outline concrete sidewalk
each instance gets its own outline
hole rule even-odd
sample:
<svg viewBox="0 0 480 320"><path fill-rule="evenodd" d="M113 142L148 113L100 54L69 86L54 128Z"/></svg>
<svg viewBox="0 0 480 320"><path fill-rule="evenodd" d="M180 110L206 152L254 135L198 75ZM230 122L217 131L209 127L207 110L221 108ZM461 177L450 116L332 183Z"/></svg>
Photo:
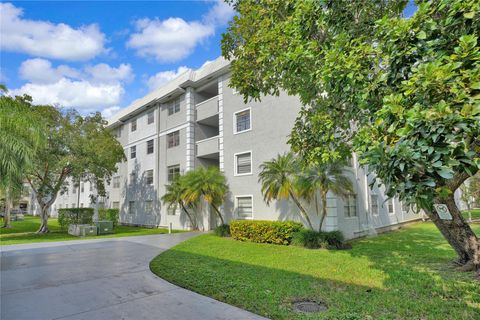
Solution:
<svg viewBox="0 0 480 320"><path fill-rule="evenodd" d="M159 278L149 271L149 261L159 253L185 240L197 235L199 233L178 233L178 234L72 241L5 246L1 248L1 284L0 318L4 320L11 319L39 320L46 319L190 319L266 319L240 309L178 287Z"/></svg>

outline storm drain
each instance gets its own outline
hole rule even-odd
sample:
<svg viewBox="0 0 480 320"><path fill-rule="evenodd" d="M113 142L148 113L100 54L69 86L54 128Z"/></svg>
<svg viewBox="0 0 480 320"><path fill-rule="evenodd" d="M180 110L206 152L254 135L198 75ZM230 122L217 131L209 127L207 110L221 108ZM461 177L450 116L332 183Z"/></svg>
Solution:
<svg viewBox="0 0 480 320"><path fill-rule="evenodd" d="M313 301L310 301L307 300L303 301L297 301L292 303L293 310L300 313L313 313L325 311L327 310L327 306L324 304Z"/></svg>

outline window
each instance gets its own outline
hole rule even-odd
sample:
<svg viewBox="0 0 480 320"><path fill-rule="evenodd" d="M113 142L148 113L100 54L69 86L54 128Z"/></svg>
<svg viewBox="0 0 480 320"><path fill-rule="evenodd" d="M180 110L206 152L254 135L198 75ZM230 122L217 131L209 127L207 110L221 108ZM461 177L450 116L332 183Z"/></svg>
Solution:
<svg viewBox="0 0 480 320"><path fill-rule="evenodd" d="M250 118L251 118L250 114L251 110L250 109L246 109L238 112L234 114L235 120L235 132L233 133L238 133L250 130L251 128L251 123Z"/></svg>
<svg viewBox="0 0 480 320"><path fill-rule="evenodd" d="M133 132L137 130L137 121L135 118L133 121L132 119L131 126L131 131Z"/></svg>
<svg viewBox="0 0 480 320"><path fill-rule="evenodd" d="M132 146L130 149L130 153L131 159L137 158L136 157L136 146Z"/></svg>
<svg viewBox="0 0 480 320"><path fill-rule="evenodd" d="M119 209L119 202L112 202L112 208L115 209Z"/></svg>
<svg viewBox="0 0 480 320"><path fill-rule="evenodd" d="M394 212L394 206L393 199L389 199L387 203L388 209L389 214L393 214Z"/></svg>
<svg viewBox="0 0 480 320"><path fill-rule="evenodd" d="M146 200L145 203L145 211L148 213L152 213L153 211L153 201L151 200Z"/></svg>
<svg viewBox="0 0 480 320"><path fill-rule="evenodd" d="M145 170L145 174L146 184L148 185L152 185L154 181L153 176L153 170L147 170L146 172Z"/></svg>
<svg viewBox="0 0 480 320"><path fill-rule="evenodd" d="M167 136L167 144L168 148L171 148L179 145L180 143L180 131L174 131L176 132L169 133Z"/></svg>
<svg viewBox="0 0 480 320"><path fill-rule="evenodd" d="M152 139L153 140L148 140L147 143L147 154L152 154L154 151L154 140Z"/></svg>
<svg viewBox="0 0 480 320"><path fill-rule="evenodd" d="M175 101L171 102L168 106L168 114L169 116L174 114L180 111L180 99L176 99Z"/></svg>
<svg viewBox="0 0 480 320"><path fill-rule="evenodd" d="M84 183L82 182L80 187L81 191L81 193L84 193Z"/></svg>
<svg viewBox="0 0 480 320"><path fill-rule="evenodd" d="M373 215L377 215L379 214L378 201L378 195L376 195L372 194L370 197L371 201L371 211Z"/></svg>
<svg viewBox="0 0 480 320"><path fill-rule="evenodd" d="M121 136L122 131L122 127L118 127L115 131L115 136L116 138L120 138Z"/></svg>
<svg viewBox="0 0 480 320"><path fill-rule="evenodd" d="M105 204L102 200L101 202L98 202L98 208L100 209L104 209L105 208Z"/></svg>
<svg viewBox="0 0 480 320"><path fill-rule="evenodd" d="M180 165L172 165L174 166L170 166L166 169L168 169L168 182L172 182L175 178L175 177L180 175Z"/></svg>
<svg viewBox="0 0 480 320"><path fill-rule="evenodd" d="M84 206L84 204L82 203L80 203L80 208L83 208Z"/></svg>
<svg viewBox="0 0 480 320"><path fill-rule="evenodd" d="M237 198L236 196L237 215L238 219L252 219L253 217L253 213L252 196L238 196Z"/></svg>
<svg viewBox="0 0 480 320"><path fill-rule="evenodd" d="M115 176L114 178L113 176L113 188L120 188L120 178L119 176Z"/></svg>
<svg viewBox="0 0 480 320"><path fill-rule="evenodd" d="M65 204L65 208L69 208L69 205L67 204Z"/></svg>
<svg viewBox="0 0 480 320"><path fill-rule="evenodd" d="M180 208L179 210L178 206L169 206L167 209L167 215L178 215L180 212Z"/></svg>
<svg viewBox="0 0 480 320"><path fill-rule="evenodd" d="M71 206L71 208L76 208L76 204L74 203L72 203Z"/></svg>
<svg viewBox="0 0 480 320"><path fill-rule="evenodd" d="M348 194L345 198L345 203L344 207L345 217L355 217L357 216L356 203L356 195L354 194Z"/></svg>
<svg viewBox="0 0 480 320"><path fill-rule="evenodd" d="M152 124L154 121L154 111L152 111L148 113L147 116L147 124Z"/></svg>
<svg viewBox="0 0 480 320"><path fill-rule="evenodd" d="M410 208L410 207L406 202L402 202L402 211L405 213L409 212Z"/></svg>
<svg viewBox="0 0 480 320"><path fill-rule="evenodd" d="M73 188L72 192L75 193L77 192L77 186L75 185L73 185Z"/></svg>
<svg viewBox="0 0 480 320"><path fill-rule="evenodd" d="M237 154L235 156L235 173L236 175L240 175L251 174L252 172L252 161L251 152L245 152L247 153Z"/></svg>
<svg viewBox="0 0 480 320"><path fill-rule="evenodd" d="M130 214L134 214L135 212L135 201L129 201L128 209L128 213Z"/></svg>
<svg viewBox="0 0 480 320"><path fill-rule="evenodd" d="M137 173L133 172L131 173L130 174L130 184L134 184L136 181L136 174Z"/></svg>

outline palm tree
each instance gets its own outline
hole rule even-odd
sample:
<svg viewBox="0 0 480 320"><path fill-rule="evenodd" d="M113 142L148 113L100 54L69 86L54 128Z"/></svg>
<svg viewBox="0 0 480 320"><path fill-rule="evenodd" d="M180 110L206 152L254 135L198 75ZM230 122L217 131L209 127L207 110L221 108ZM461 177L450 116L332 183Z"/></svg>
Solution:
<svg viewBox="0 0 480 320"><path fill-rule="evenodd" d="M302 205L299 200L296 188L297 184L296 180L299 171L299 167L296 157L291 153L287 153L283 155L277 155L277 158L263 163L260 167L261 171L259 175L259 181L262 185L261 190L267 205L274 199L279 200L287 200L291 198L298 208L312 230L313 230L313 227L307 212Z"/></svg>
<svg viewBox="0 0 480 320"><path fill-rule="evenodd" d="M215 167L209 167L208 169L202 168L187 172L184 176L185 178L186 189L183 195L183 199L188 205L196 203L203 197L206 202L210 204L217 214L220 219L222 224L224 224L224 220L220 212L219 207L223 204L225 196L228 191L228 186L224 174Z"/></svg>
<svg viewBox="0 0 480 320"><path fill-rule="evenodd" d="M192 226L193 230L197 230L198 229L196 221L191 213L187 210L187 206L184 200L184 194L187 188L186 180L184 176L179 175L174 178L170 185L166 185L166 192L161 198L164 204L168 205L168 208L174 208L175 211L179 205L187 215L189 219ZM189 205L192 206L192 204Z"/></svg>
<svg viewBox="0 0 480 320"><path fill-rule="evenodd" d="M14 195L22 189L23 181L27 168L32 164L37 146L41 143L43 135L40 129L41 122L36 120L31 108L30 99L27 97L17 97L13 98L6 95L0 95L0 188L5 192L5 204L4 227L10 227L10 212ZM5 85L0 85L0 91L7 92Z"/></svg>
<svg viewBox="0 0 480 320"><path fill-rule="evenodd" d="M319 231L321 231L322 225L327 213L327 193L331 191L336 194L344 197L353 191L353 187L351 182L343 173L344 163L330 163L313 165L306 168L297 180L299 193L302 197L309 201L314 200L316 207L317 215L319 214L318 207L318 198L317 194L319 193L322 210L320 217Z"/></svg>

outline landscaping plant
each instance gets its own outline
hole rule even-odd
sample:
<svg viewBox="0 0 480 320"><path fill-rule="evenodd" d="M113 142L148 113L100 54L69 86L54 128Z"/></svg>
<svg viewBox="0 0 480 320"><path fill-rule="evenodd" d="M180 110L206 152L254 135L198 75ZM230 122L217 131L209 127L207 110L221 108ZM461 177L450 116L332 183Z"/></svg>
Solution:
<svg viewBox="0 0 480 320"><path fill-rule="evenodd" d="M230 223L230 232L233 239L244 241L249 241L261 243L268 243L286 245L290 244L293 237L294 233L302 229L302 224L297 222L289 221L273 221L251 220L235 220Z"/></svg>

